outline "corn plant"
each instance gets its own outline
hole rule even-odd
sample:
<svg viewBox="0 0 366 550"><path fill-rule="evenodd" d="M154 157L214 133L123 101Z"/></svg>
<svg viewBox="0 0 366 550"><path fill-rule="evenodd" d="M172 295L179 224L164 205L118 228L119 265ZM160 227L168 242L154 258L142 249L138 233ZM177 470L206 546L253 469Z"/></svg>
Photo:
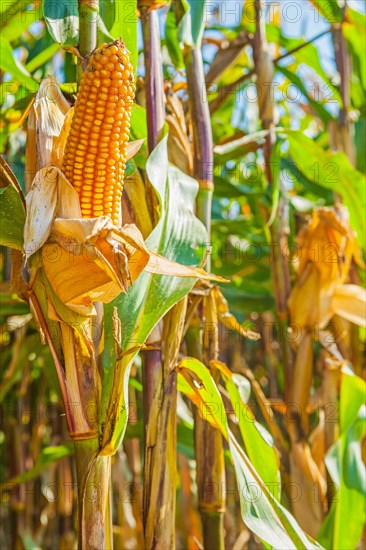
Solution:
<svg viewBox="0 0 366 550"><path fill-rule="evenodd" d="M365 15L349 2L310 0L299 5L301 24L310 27L313 18L320 32L290 38L290 4L250 0L213 6L204 0L44 2L9 2L2 7L1 70L2 111L0 201L1 221L1 361L0 398L2 405L1 458L2 534L7 548L116 549L362 548L364 543L365 489L365 391L364 374L366 293L364 287L365 208L364 147L365 80L364 67ZM234 17L227 21L229 6Z"/></svg>

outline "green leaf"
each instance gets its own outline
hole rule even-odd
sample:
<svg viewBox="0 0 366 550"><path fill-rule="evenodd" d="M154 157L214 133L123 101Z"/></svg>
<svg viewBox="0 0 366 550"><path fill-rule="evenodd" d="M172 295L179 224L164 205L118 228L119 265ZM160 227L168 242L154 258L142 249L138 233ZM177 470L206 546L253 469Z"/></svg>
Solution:
<svg viewBox="0 0 366 550"><path fill-rule="evenodd" d="M181 423L177 423L177 450L191 460L195 460L194 446L194 442L193 427L189 427Z"/></svg>
<svg viewBox="0 0 366 550"><path fill-rule="evenodd" d="M167 15L165 31L166 35L166 44L171 59L174 65L177 69L181 69L185 68L183 54L180 46L178 34L178 30L176 22L176 16L172 6Z"/></svg>
<svg viewBox="0 0 366 550"><path fill-rule="evenodd" d="M12 49L10 44L8 40L2 36L0 38L0 49L1 53L0 60L0 68L2 71L10 73L15 79L23 84L28 89L34 91L37 84L37 82L21 64L14 58Z"/></svg>
<svg viewBox="0 0 366 550"><path fill-rule="evenodd" d="M229 160L233 160L245 156L250 152L254 152L264 143L265 137L269 134L269 130L263 130L253 134L249 134L221 145L214 146L214 152L216 159L219 163L223 163Z"/></svg>
<svg viewBox="0 0 366 550"><path fill-rule="evenodd" d="M271 196L271 212L270 217L266 225L270 227L273 223L277 214L279 202L281 185L280 184L280 162L279 158L282 141L281 139L277 139L271 153L271 161L272 181L269 189Z"/></svg>
<svg viewBox="0 0 366 550"><path fill-rule="evenodd" d="M325 459L326 466L334 482L338 488L335 499L332 504L331 509L322 526L319 535L319 540L328 548L344 548L355 549L359 542L364 525L364 520L366 513L366 474L362 456L361 446L366 434L366 409L365 405L366 385L362 379L354 375L349 369L342 372L340 399L340 437L329 450ZM347 529L343 528L347 524Z"/></svg>
<svg viewBox="0 0 366 550"><path fill-rule="evenodd" d="M326 85L324 89L325 95L328 96L330 90L331 94L332 100L342 101L338 90L332 83L329 77L322 67L319 56L319 50L315 44L307 42L302 38L290 38L282 34L280 27L271 23L267 23L266 28L267 41L275 43L288 51L291 51L300 48L298 50L293 52L286 60L292 57L296 60L297 64L305 64L320 76ZM280 65L280 70L283 68Z"/></svg>
<svg viewBox="0 0 366 550"><path fill-rule="evenodd" d="M180 20L177 25L175 12L172 7L167 17L166 28L166 42L169 53L173 63L177 69L181 69L185 66L183 58L188 48L200 48L206 20L206 0L181 0L176 3L176 9L179 13Z"/></svg>
<svg viewBox="0 0 366 550"><path fill-rule="evenodd" d="M1 31L2 37L7 39L11 42L15 42L32 23L42 18L41 6L40 3L24 2L18 2L18 9L11 9L8 16L3 16L1 21L2 25ZM9 2L3 2L4 6L9 6Z"/></svg>
<svg viewBox="0 0 366 550"><path fill-rule="evenodd" d="M53 463L73 454L73 447L72 443L67 445L51 446L43 448L33 468L12 478L11 478L1 485L2 490L9 488L12 485L16 485L28 482L38 477L43 471L46 468Z"/></svg>
<svg viewBox="0 0 366 550"><path fill-rule="evenodd" d="M307 100L321 120L327 123L333 119L333 117L330 113L325 107L326 103L324 100L323 102L315 101L309 93L302 79L294 72L287 67L277 66L277 70L287 77L289 81L293 83L301 92Z"/></svg>
<svg viewBox="0 0 366 550"><path fill-rule="evenodd" d="M137 0L115 0L115 18L113 26L110 29L107 22L106 23L107 29L109 30L111 35L116 39L118 38L122 39L130 53L130 60L136 71L138 63L138 40L137 42L138 30ZM112 2L109 0L108 5Z"/></svg>
<svg viewBox="0 0 366 550"><path fill-rule="evenodd" d="M267 486L271 488L273 494L277 499L280 498L280 482L279 461L276 453L271 435L256 421L252 412L243 399L241 394L241 390L247 379L238 374L226 373L222 372L223 379L232 405L238 419L240 431L243 439L246 451L251 462L261 478Z"/></svg>
<svg viewBox="0 0 366 550"><path fill-rule="evenodd" d="M156 324L171 307L190 291L196 280L142 273L126 294L122 294L111 303L105 307L105 332L106 336L102 401L102 409L108 421L105 426L105 435L103 443L103 454L114 453L123 437L126 426L128 402L128 380L132 360ZM146 167L148 176L157 193L160 203L160 220L146 241L146 245L151 249L168 258L185 265L198 265L206 248L207 235L204 227L194 214L195 200L199 184L167 161L167 141L165 137L150 155ZM115 371L115 350L111 320L114 306L116 306L121 323L122 350L125 354Z"/></svg>
<svg viewBox="0 0 366 550"><path fill-rule="evenodd" d="M366 47L366 16L351 9L347 9L347 13L346 22L343 24L342 29L343 34L347 42L348 47L352 55L353 67L352 66L353 72L357 74L364 92L366 91L366 59L364 54Z"/></svg>
<svg viewBox="0 0 366 550"><path fill-rule="evenodd" d="M366 173L366 155L363 153L366 149L366 118L361 116L355 125L355 135L356 157L356 166L358 170L362 173Z"/></svg>
<svg viewBox="0 0 366 550"><path fill-rule="evenodd" d="M214 185L214 194L215 198L237 198L242 197L246 195L261 195L264 190L257 186L256 187L252 187L253 181L249 178L242 177L239 184L235 183L235 177L231 178L234 180L232 184L225 175L225 172L223 171L221 176L215 176Z"/></svg>
<svg viewBox="0 0 366 550"><path fill-rule="evenodd" d="M27 63L25 67L28 72L33 72L47 62L58 52L60 48L58 44L52 44L46 48L42 50L39 54L34 57Z"/></svg>
<svg viewBox="0 0 366 550"><path fill-rule="evenodd" d="M248 288L248 285L244 282L241 288L236 288L231 285L222 289L225 297L229 302L230 306L230 310L240 313L244 313L249 314L254 311L257 312L262 312L268 310L273 310L274 302L273 293L269 290L261 288L260 284L253 285L253 289Z"/></svg>
<svg viewBox="0 0 366 550"><path fill-rule="evenodd" d="M38 546L33 537L30 533L22 530L19 530L19 540L21 541L22 545L22 549L27 550L40 550L42 549Z"/></svg>
<svg viewBox="0 0 366 550"><path fill-rule="evenodd" d="M52 0L44 0L43 5L43 12L47 27L51 35L56 42L63 45L77 45L79 37L79 25L78 0L59 0L56 2Z"/></svg>
<svg viewBox="0 0 366 550"><path fill-rule="evenodd" d="M337 0L310 0L314 6L320 13L322 15L332 24L342 21L342 10Z"/></svg>
<svg viewBox="0 0 366 550"><path fill-rule="evenodd" d="M366 384L364 380L358 376L354 375L353 371L349 368L344 368L342 371L342 379L340 395L340 432L345 433L357 419L359 416L359 408L365 403L366 395Z"/></svg>
<svg viewBox="0 0 366 550"><path fill-rule="evenodd" d="M11 0L8 2L2 2L0 3L0 7L1 21L5 23L8 19L7 20L8 16L11 16L20 9L20 4L18 0Z"/></svg>
<svg viewBox="0 0 366 550"><path fill-rule="evenodd" d="M290 158L281 158L281 168L284 172L286 179L291 181L297 193L301 194L305 193L320 205L326 204L331 205L334 199L332 191L324 188L307 178L299 169L295 161Z"/></svg>
<svg viewBox="0 0 366 550"><path fill-rule="evenodd" d="M24 207L18 192L12 185L8 185L7 187L0 189L0 217L1 221L0 228L0 244L6 246L20 250L23 250L23 230L25 222L25 212Z"/></svg>
<svg viewBox="0 0 366 550"><path fill-rule="evenodd" d="M10 293L5 292L1 292L0 297L1 295L1 315L5 317L13 315L24 315L29 314L30 310L28 304L20 300L14 295Z"/></svg>
<svg viewBox="0 0 366 550"><path fill-rule="evenodd" d="M178 367L179 377L178 388L190 398L199 408L200 413L215 427L219 429L228 442L238 484L242 518L247 527L263 541L275 548L298 549L312 549L321 548L317 543L304 533L293 517L279 502L273 495L268 486L264 483L246 454L229 429L226 415L221 412L225 410L220 393L208 369L198 359L186 358L180 362Z"/></svg>
<svg viewBox="0 0 366 550"><path fill-rule="evenodd" d="M147 135L146 109L138 104L134 104L132 108L131 115L131 128L130 133L133 140L142 139L146 139Z"/></svg>
<svg viewBox="0 0 366 550"><path fill-rule="evenodd" d="M132 108L131 114L130 129L130 140L147 139L147 117L145 108L135 103ZM133 158L135 164L141 169L145 170L146 166L146 162L148 155L148 151L147 140L142 145L140 149L137 153Z"/></svg>
<svg viewBox="0 0 366 550"><path fill-rule="evenodd" d="M27 335L22 343L17 356L16 357L16 362L10 372L10 377L8 370L8 364L2 366L3 374L0 385L0 403L3 403L8 393L14 385L21 380L24 370L24 366L29 359L30 350L32 350L32 354L38 355L44 348L40 341L34 341L34 335ZM1 314L6 315L3 306L3 294L1 294ZM16 314L19 312L15 309L11 314ZM27 308L29 310L28 304L24 304ZM21 305L21 302L17 303Z"/></svg>
<svg viewBox="0 0 366 550"><path fill-rule="evenodd" d="M107 30L110 31L115 23L116 17L116 12L118 9L118 0L116 4L115 0L105 0L99 3L99 14L102 19Z"/></svg>
<svg viewBox="0 0 366 550"><path fill-rule="evenodd" d="M187 0L190 9L191 29L192 40L195 47L200 47L204 30L206 19L206 0Z"/></svg>
<svg viewBox="0 0 366 550"><path fill-rule="evenodd" d="M325 151L313 140L309 138L300 132L288 132L289 153L300 171L304 174L306 178L321 186L340 194L349 211L351 224L353 228L357 233L359 242L362 247L365 247L366 231L366 224L364 214L366 206L365 192L366 184L366 180L365 176L353 168L349 160L345 154L341 153L333 153Z"/></svg>

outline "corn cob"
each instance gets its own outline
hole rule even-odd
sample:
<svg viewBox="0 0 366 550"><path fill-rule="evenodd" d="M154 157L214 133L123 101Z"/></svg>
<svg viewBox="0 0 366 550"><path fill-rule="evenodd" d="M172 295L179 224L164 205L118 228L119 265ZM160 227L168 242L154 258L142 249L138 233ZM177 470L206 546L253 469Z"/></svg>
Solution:
<svg viewBox="0 0 366 550"><path fill-rule="evenodd" d="M118 223L122 196L127 144L129 138L130 116L135 90L133 79L133 70L124 44L117 40L109 44L104 44L91 55L86 69L82 77L70 131L67 141L63 163L63 171L68 179L79 193L82 215L85 218L107 215L111 218L114 224Z"/></svg>

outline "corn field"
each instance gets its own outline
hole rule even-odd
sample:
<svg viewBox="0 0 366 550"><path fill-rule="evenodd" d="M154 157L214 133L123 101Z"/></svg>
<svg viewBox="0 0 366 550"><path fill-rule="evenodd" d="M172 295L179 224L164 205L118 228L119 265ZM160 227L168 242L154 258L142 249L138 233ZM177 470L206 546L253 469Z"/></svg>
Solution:
<svg viewBox="0 0 366 550"><path fill-rule="evenodd" d="M366 124L366 10L364 0L46 0L2 1L1 6L0 84L1 90L0 283L0 398L1 548L5 550L216 550L299 549L360 550L366 548L366 435L365 380L366 304L364 255L366 242L365 128Z"/></svg>

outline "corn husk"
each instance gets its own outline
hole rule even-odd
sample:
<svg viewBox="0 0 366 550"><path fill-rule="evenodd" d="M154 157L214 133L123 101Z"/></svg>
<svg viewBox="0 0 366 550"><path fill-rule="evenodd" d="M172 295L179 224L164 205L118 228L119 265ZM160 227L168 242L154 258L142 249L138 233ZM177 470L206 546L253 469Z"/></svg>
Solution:
<svg viewBox="0 0 366 550"><path fill-rule="evenodd" d="M309 445L303 441L292 443L290 455L291 481L289 485L290 500L292 504L292 508L301 526L312 536L316 536L324 519L326 511L326 481L320 472L311 454Z"/></svg>
<svg viewBox="0 0 366 550"><path fill-rule="evenodd" d="M69 110L69 106L54 78L50 76L41 81L40 85L33 104L29 110L27 128L26 163L26 171L25 176L26 190L29 191L34 177L41 168L50 164L53 150L64 123L65 117Z"/></svg>
<svg viewBox="0 0 366 550"><path fill-rule="evenodd" d="M89 316L96 314L94 302L108 303L122 292L126 292L143 270L153 273L173 276L190 277L223 281L222 277L212 277L202 269L180 265L146 248L143 237L137 227L132 224L117 228L107 216L83 220L78 194L61 170L64 152L73 116L73 109L69 107L54 79L48 78L42 82L31 112L32 118L28 123L29 157L37 159L35 167L37 171L26 198L27 213L24 231L24 244L26 259L36 274L37 269L42 268L52 289L62 303L78 314ZM144 140L137 140L128 144L127 159L131 158L140 148Z"/></svg>
<svg viewBox="0 0 366 550"><path fill-rule="evenodd" d="M122 292L126 292L143 270L157 274L224 281L222 278L209 275L203 269L184 266L167 259L146 248L143 237L137 227L132 224L117 228L107 216L90 219L82 219L78 194L58 167L48 167L39 171L26 198L27 212L24 235L24 245L27 260L31 262L32 256L40 250L41 263L51 287L63 304L82 315L95 315L94 302L108 303Z"/></svg>
<svg viewBox="0 0 366 550"><path fill-rule="evenodd" d="M219 321L229 330L234 331L240 334L241 336L246 337L252 340L260 340L260 334L254 331L247 329L240 324L234 316L230 312L228 303L226 299L222 293L216 285L212 290L213 297L216 305L218 322Z"/></svg>
<svg viewBox="0 0 366 550"><path fill-rule="evenodd" d="M169 160L185 173L192 175L193 169L193 158L192 145L189 141L183 106L177 95L171 91L167 95L167 107L169 113L166 118L166 121L169 126L168 144Z"/></svg>
<svg viewBox="0 0 366 550"><path fill-rule="evenodd" d="M309 328L317 326L323 328L335 314L339 315L361 326L366 326L366 294L364 289L356 285L350 285L346 284L352 262L356 261L359 265L363 264L359 251L356 236L350 225L348 211L343 205L335 208L320 208L315 210L310 221L300 232L298 236L298 252L295 266L298 272L298 277L288 301L288 305L292 322L303 328Z"/></svg>

